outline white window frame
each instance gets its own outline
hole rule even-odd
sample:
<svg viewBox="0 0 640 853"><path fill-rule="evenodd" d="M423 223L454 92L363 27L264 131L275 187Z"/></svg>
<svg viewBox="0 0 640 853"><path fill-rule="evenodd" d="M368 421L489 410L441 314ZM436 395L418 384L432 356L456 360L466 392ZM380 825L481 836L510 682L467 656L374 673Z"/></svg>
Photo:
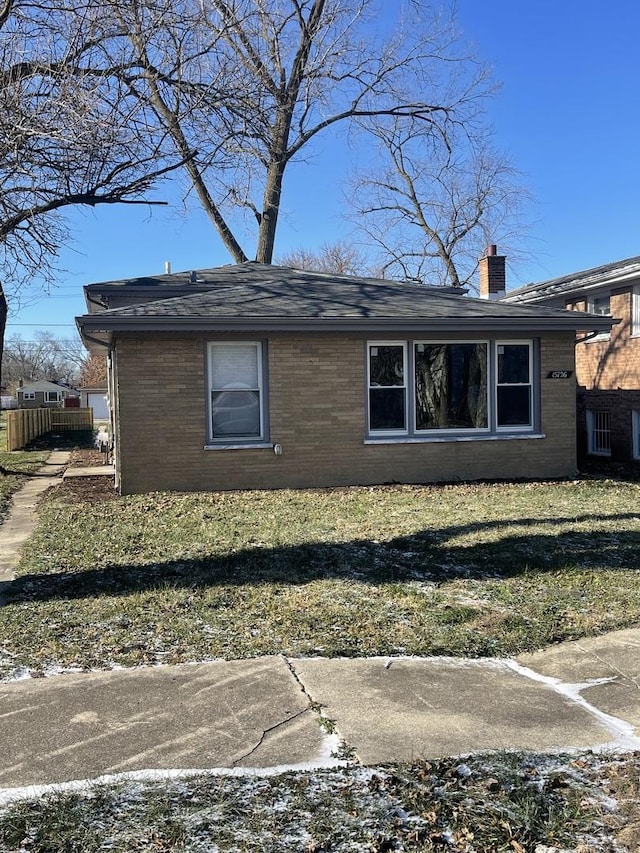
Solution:
<svg viewBox="0 0 640 853"><path fill-rule="evenodd" d="M410 368L408 354L408 341L387 340L385 341L368 341L366 345L366 365L367 387L366 407L367 425L367 432L374 437L408 436L409 432L410 414L409 407L408 378ZM404 393L404 407L405 427L401 429L371 429L371 390L380 387L402 389ZM371 386L371 348L382 346L388 347L393 346L402 347L403 357L403 386Z"/></svg>
<svg viewBox="0 0 640 853"><path fill-rule="evenodd" d="M412 338L404 341L395 339L386 341L374 340L365 342L366 377L365 388L365 414L366 420L365 443L388 442L417 442L471 440L475 439L544 437L535 431L539 429L540 407L540 378L536 352L536 341L530 338L497 340L493 339L443 339L431 340ZM421 344L486 344L488 361L487 369L488 427L416 430L415 378L415 365L414 346ZM405 363L405 407L407 430L372 430L370 426L370 346L403 346ZM529 354L529 383L519 383L517 387L527 386L530 390L530 421L528 425L513 425L497 426L498 413L497 409L498 399L497 367L498 345L527 345Z"/></svg>
<svg viewBox="0 0 640 853"><path fill-rule="evenodd" d="M262 341L251 340L235 341L216 340L207 342L207 441L209 446L218 447L241 447L264 444L266 433L266 415L265 382L264 374L266 361L263 356L264 345ZM212 392L219 389L214 388L212 384L213 368L213 354L216 346L234 347L235 346L253 346L257 353L257 369L258 387L254 389L245 389L257 391L259 396L259 436L240 436L226 435L222 437L214 437L213 428Z"/></svg>
<svg viewBox="0 0 640 853"><path fill-rule="evenodd" d="M532 431L535 421L534 377L533 340L521 339L509 339L505 340L495 340L494 345L494 379L493 383L494 389L494 400L495 426L496 432L528 432ZM498 387L529 387L530 415L529 423L525 425L506 425L502 426L498 424ZM498 383L498 347L510 345L528 346L528 361L529 379L528 383Z"/></svg>
<svg viewBox="0 0 640 853"><path fill-rule="evenodd" d="M589 312L601 316L611 316L611 292L603 292L598 294L594 294L589 297L587 301L587 307ZM608 300L609 304L609 310L607 311L598 310L596 307L596 302Z"/></svg>
<svg viewBox="0 0 640 853"><path fill-rule="evenodd" d="M606 291L604 292L596 293L587 297L587 312L602 316L611 317L611 291ZM610 331L603 331L589 338L586 342L607 340L610 339ZM597 300L602 300L607 298L609 301L609 311L605 312L596 309L595 305Z"/></svg>
<svg viewBox="0 0 640 853"><path fill-rule="evenodd" d="M60 402L61 398L60 392L48 390L44 392L45 396L45 402L49 403Z"/></svg>
<svg viewBox="0 0 640 853"><path fill-rule="evenodd" d="M442 340L413 340L411 350L411 374L413 395L411 399L413 432L417 436L441 436L461 434L477 434L488 433L491 429L490 390L492 382L491 355L490 340ZM487 362L487 387L486 391L487 427L470 427L417 429L417 414L415 398L415 360L414 351L416 346L421 345L452 345L461 344L482 345L486 346Z"/></svg>
<svg viewBox="0 0 640 853"><path fill-rule="evenodd" d="M632 412L632 437L633 441L632 446L632 454L634 459L640 459L640 411L634 410Z"/></svg>
<svg viewBox="0 0 640 853"><path fill-rule="evenodd" d="M35 400L36 396L36 395L34 391L24 391L26 392L22 392L22 396L23 400Z"/></svg>
<svg viewBox="0 0 640 853"><path fill-rule="evenodd" d="M587 436L587 451L589 455L611 457L611 416L609 410L594 411L596 410L587 410L586 414ZM606 441L602 440L606 435Z"/></svg>
<svg viewBox="0 0 640 853"><path fill-rule="evenodd" d="M640 337L640 285L636 285L632 288L631 297L631 336Z"/></svg>

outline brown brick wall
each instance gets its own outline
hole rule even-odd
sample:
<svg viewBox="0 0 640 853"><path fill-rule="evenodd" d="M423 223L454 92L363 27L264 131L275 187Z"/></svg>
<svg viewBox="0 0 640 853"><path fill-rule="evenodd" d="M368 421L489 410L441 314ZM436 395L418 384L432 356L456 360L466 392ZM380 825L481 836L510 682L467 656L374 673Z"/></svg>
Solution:
<svg viewBox="0 0 640 853"><path fill-rule="evenodd" d="M631 336L632 298L632 286L614 290L611 295L611 312L613 317L620 319L619 323L613 327L609 339L581 343L576 346L576 373L578 384L588 389L610 390L615 389L640 389L640 337ZM586 311L586 301L568 302L567 307Z"/></svg>
<svg viewBox="0 0 640 853"><path fill-rule="evenodd" d="M548 370L573 368L573 334L559 333L545 337L540 344L542 427L547 439L496 440L368 445L363 443L365 428L365 338L356 336L311 335L270 337L268 344L270 440L283 446L282 456L276 456L272 449L204 450L207 434L205 392L206 335L119 335L117 343L117 408L120 422L117 436L119 485L124 493L163 489L192 490L299 487L502 478L571 476L575 471L575 381L545 379Z"/></svg>

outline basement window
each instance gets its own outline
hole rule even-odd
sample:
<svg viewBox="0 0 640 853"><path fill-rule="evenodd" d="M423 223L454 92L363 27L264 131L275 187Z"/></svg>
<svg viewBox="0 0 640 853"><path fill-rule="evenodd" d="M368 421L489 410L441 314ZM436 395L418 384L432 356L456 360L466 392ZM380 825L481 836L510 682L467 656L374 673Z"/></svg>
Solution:
<svg viewBox="0 0 640 853"><path fill-rule="evenodd" d="M611 442L610 411L587 411L587 431L588 453L592 455L607 456L611 456Z"/></svg>

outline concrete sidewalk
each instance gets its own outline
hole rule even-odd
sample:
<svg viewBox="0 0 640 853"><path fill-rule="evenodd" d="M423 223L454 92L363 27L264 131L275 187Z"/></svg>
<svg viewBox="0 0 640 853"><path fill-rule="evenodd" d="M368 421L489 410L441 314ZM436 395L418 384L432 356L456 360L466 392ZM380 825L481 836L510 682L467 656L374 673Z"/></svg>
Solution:
<svg viewBox="0 0 640 853"><path fill-rule="evenodd" d="M34 530L37 520L35 509L39 500L45 491L60 482L70 456L70 451L53 451L48 458L46 463L13 495L11 507L8 516L0 526L0 596L4 584L12 580L21 549Z"/></svg>
<svg viewBox="0 0 640 853"><path fill-rule="evenodd" d="M434 659L288 659L280 657L92 673L77 673L0 684L0 716L2 731L0 788L11 789L144 770L291 768L335 765L337 756L347 754L365 764L437 757L482 751L520 749L552 751L580 748L640 749L635 727L640 725L639 654L640 630L627 630L599 638L567 644L514 661Z"/></svg>
<svg viewBox="0 0 640 853"><path fill-rule="evenodd" d="M365 764L438 757L490 750L559 751L578 748L640 749L640 628L555 646L514 660L477 660L394 658L352 659L290 659L280 656L250 660L59 675L0 683L0 801L26 786L48 785L140 770L236 770L332 766L346 755ZM35 527L35 505L43 492L58 481L69 454L54 451L45 466L15 496L11 513L0 529L0 584L11 580L20 549Z"/></svg>

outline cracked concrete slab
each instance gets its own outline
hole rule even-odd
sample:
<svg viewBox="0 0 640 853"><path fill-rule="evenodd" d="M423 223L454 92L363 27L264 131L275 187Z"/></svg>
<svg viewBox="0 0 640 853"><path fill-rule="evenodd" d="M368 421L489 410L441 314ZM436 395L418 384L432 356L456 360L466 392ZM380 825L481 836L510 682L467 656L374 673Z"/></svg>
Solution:
<svg viewBox="0 0 640 853"><path fill-rule="evenodd" d="M293 765L316 761L328 763L327 740L308 701L284 659L277 656L241 661L145 668L107 672L69 674L0 684L0 727L2 731L0 787L40 785L145 769L197 769Z"/></svg>
<svg viewBox="0 0 640 853"><path fill-rule="evenodd" d="M311 698L324 706L324 713L335 722L339 734L365 764L439 757L486 750L519 749L551 751L612 743L612 732L589 712L545 684L525 677L501 661L458 661L451 659L380 659L356 660L297 659L290 662Z"/></svg>
<svg viewBox="0 0 640 853"><path fill-rule="evenodd" d="M640 630L629 629L609 633L599 637L592 637L564 643L533 653L519 655L517 662L543 675L557 679L567 684L579 685L581 694L585 699L607 713L625 720L640 730Z"/></svg>

